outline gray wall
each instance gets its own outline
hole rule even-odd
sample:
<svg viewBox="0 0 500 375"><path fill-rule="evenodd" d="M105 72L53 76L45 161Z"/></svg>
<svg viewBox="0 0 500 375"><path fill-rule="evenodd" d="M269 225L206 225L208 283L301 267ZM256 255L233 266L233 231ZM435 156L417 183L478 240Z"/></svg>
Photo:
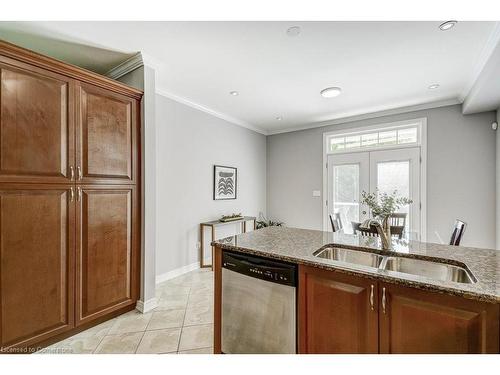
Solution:
<svg viewBox="0 0 500 375"><path fill-rule="evenodd" d="M266 200L266 137L253 131L240 127L162 96L156 94L156 120L158 136L157 187L158 204L156 274L160 275L173 270L199 261L199 251L196 246L199 238L199 222L217 219L222 215L234 212L257 216L261 212L265 212ZM238 195L236 200L213 201L213 164L238 167ZM232 234L237 228L233 224L218 233L218 237Z"/></svg>
<svg viewBox="0 0 500 375"><path fill-rule="evenodd" d="M495 111L463 116L460 105L456 105L345 123L307 130L267 136L267 213L272 218L282 220L289 226L316 229L322 229L322 197L312 197L312 190L322 190L322 136L324 132L335 130L423 117L427 117L427 242L439 242L436 231L444 240L448 240L455 218L461 218L469 224L462 245L495 248L495 135L491 129L491 122L495 120Z"/></svg>

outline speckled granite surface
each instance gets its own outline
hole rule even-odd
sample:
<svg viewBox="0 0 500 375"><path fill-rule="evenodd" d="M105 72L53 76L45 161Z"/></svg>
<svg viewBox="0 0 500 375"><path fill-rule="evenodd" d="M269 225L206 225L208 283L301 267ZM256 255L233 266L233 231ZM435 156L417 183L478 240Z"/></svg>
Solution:
<svg viewBox="0 0 500 375"><path fill-rule="evenodd" d="M393 240L393 251L381 251L379 238L292 228L271 227L215 241L216 244L224 249L254 254L292 262L320 267L377 279L383 281L394 282L423 289L461 296L482 301L500 303L500 251L475 248L460 247L412 241ZM459 265L466 265L478 281L472 284L439 281L417 276L325 259L319 258L312 255L316 250L327 246L360 249L387 255L393 255L439 261Z"/></svg>

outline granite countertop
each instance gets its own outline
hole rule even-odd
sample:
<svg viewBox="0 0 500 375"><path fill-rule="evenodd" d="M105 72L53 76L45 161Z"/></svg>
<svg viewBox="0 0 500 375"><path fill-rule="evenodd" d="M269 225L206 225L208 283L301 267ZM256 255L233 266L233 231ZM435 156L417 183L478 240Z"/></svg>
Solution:
<svg viewBox="0 0 500 375"><path fill-rule="evenodd" d="M500 251L485 249L453 246L413 241L393 240L393 248L390 252L381 250L380 239L376 237L371 237L293 228L277 227L270 227L218 240L212 243L224 249L248 253L281 260L349 273L381 280L449 294L462 296L468 298L488 302L500 303ZM434 280L429 278L374 268L315 257L311 255L320 248L333 247L361 249L386 255L393 255L431 260L436 258L442 262L458 265L465 264L476 278L478 282L469 284Z"/></svg>

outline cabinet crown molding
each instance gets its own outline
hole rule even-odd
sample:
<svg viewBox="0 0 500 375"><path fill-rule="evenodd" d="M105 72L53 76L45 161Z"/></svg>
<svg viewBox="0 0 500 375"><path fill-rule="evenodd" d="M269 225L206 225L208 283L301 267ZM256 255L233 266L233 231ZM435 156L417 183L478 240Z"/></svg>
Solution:
<svg viewBox="0 0 500 375"><path fill-rule="evenodd" d="M99 74L71 64L66 63L61 61L12 44L0 39L0 55L9 58L19 61L50 71L84 82L93 84L102 88L125 95L140 100L144 92Z"/></svg>

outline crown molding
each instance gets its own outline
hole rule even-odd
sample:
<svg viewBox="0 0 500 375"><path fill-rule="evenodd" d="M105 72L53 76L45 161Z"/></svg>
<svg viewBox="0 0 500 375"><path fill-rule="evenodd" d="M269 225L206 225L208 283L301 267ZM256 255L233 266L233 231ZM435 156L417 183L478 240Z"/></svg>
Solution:
<svg viewBox="0 0 500 375"><path fill-rule="evenodd" d="M379 111L370 112L356 115L346 115L330 120L313 123L307 125L287 128L286 129L272 130L268 131L266 135L271 135L297 131L306 130L328 126L342 124L350 122L358 121L387 116L400 114L422 110L454 105L463 103L457 98L449 99L431 102L408 106L401 107Z"/></svg>
<svg viewBox="0 0 500 375"><path fill-rule="evenodd" d="M476 83L479 79L482 73L488 62L491 58L494 52L496 47L500 44L500 22L495 22L495 25L493 29L478 58L473 71L463 91L459 98L463 102L471 93Z"/></svg>
<svg viewBox="0 0 500 375"><path fill-rule="evenodd" d="M238 126L243 127L256 132L264 135L268 135L268 132L265 130L254 126L246 122L223 113L214 110L205 106L192 101L174 94L166 90L156 87L156 94L166 97L180 103L196 109L221 119Z"/></svg>
<svg viewBox="0 0 500 375"><path fill-rule="evenodd" d="M139 52L105 73L106 76L115 80L127 74L144 65L141 53Z"/></svg>

